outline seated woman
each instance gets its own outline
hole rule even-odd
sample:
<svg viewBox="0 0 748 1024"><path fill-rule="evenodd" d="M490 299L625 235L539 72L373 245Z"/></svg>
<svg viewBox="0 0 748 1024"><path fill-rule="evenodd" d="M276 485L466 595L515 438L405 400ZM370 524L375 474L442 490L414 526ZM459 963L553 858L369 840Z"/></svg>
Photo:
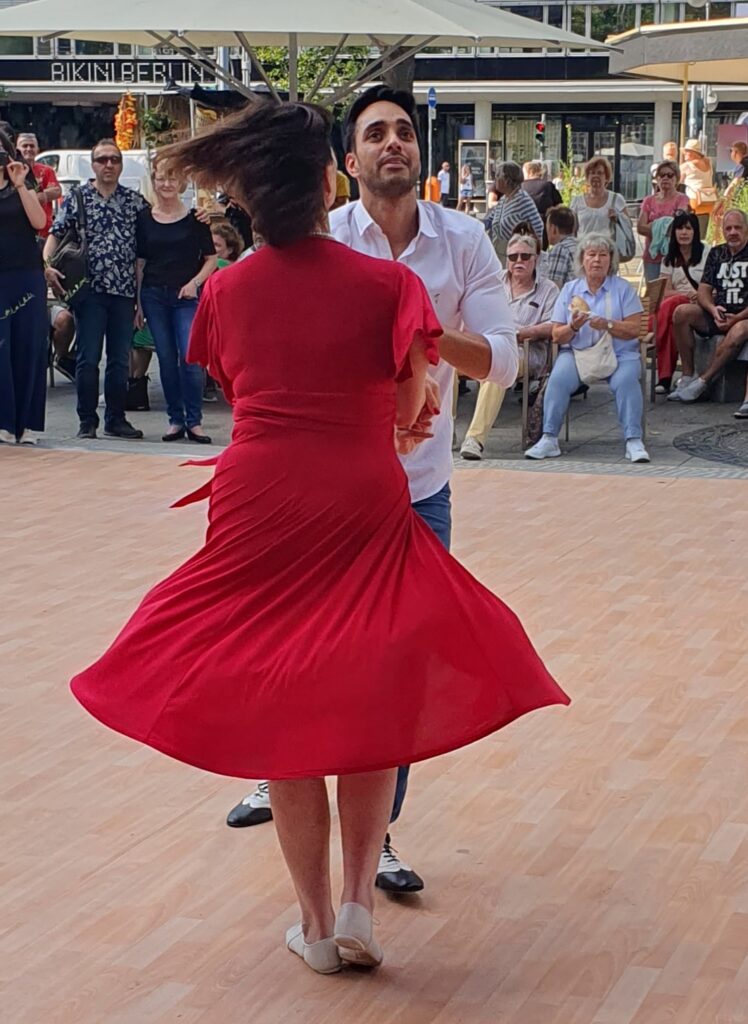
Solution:
<svg viewBox="0 0 748 1024"><path fill-rule="evenodd" d="M690 210L677 212L671 228L669 251L662 261L661 275L667 281L657 317L656 344L658 383L655 391L660 394L668 394L671 388L672 378L678 357L678 353L673 331L673 316L676 308L685 303L696 303L698 285L701 280L710 247L701 241L699 217Z"/></svg>
<svg viewBox="0 0 748 1024"><path fill-rule="evenodd" d="M517 331L517 342L529 341L529 370L531 379L538 380L543 376L549 361L549 341L552 333L551 314L559 294L557 286L547 278L539 277L537 267L540 245L537 238L527 233L511 237L507 249L507 268L502 274L504 287ZM486 381L481 381L475 411L460 453L463 458L470 460L480 460L489 433L501 409L506 389Z"/></svg>
<svg viewBox="0 0 748 1024"><path fill-rule="evenodd" d="M558 436L572 396L582 384L574 352L591 348L602 340L607 331L611 337L617 367L606 380L615 397L618 416L624 434L626 458L633 462L649 462L649 457L642 442L642 395L639 382L641 369L638 341L642 304L635 290L627 281L617 276L618 256L614 243L608 234L588 234L579 240L575 261L579 277L563 286L553 312L553 339L560 347L558 358L551 372L544 398L543 434L540 440L525 452L526 458L537 459L561 456Z"/></svg>

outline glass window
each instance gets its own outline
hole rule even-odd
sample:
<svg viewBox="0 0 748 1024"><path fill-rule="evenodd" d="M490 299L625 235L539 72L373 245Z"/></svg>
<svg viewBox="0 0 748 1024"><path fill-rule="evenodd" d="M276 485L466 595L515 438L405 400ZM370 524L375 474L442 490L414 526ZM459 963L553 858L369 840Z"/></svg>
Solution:
<svg viewBox="0 0 748 1024"><path fill-rule="evenodd" d="M114 55L114 43L75 40L75 54L78 56L87 56Z"/></svg>
<svg viewBox="0 0 748 1024"><path fill-rule="evenodd" d="M616 5L594 5L590 7L591 17L591 37L599 41L604 41L608 36L629 30L635 27L636 13L636 6L632 4L618 4Z"/></svg>
<svg viewBox="0 0 748 1024"><path fill-rule="evenodd" d="M636 201L642 199L651 192L650 168L654 160L654 118L652 114L625 114L621 118L620 174L620 190L627 201Z"/></svg>
<svg viewBox="0 0 748 1024"><path fill-rule="evenodd" d="M660 16L659 21L662 23L672 23L680 21L680 13L681 3L662 2L660 6Z"/></svg>
<svg viewBox="0 0 748 1024"><path fill-rule="evenodd" d="M732 4L728 2L716 2L711 4L710 13L710 20L730 18L732 15Z"/></svg>
<svg viewBox="0 0 748 1024"><path fill-rule="evenodd" d="M570 30L578 34L586 35L586 7L574 5L571 9Z"/></svg>
<svg viewBox="0 0 748 1024"><path fill-rule="evenodd" d="M33 55L34 51L34 41L32 37L17 36L19 37L0 37L0 55L4 56L27 55Z"/></svg>
<svg viewBox="0 0 748 1024"><path fill-rule="evenodd" d="M121 56L132 56L133 52L133 48L132 44L118 44L118 54Z"/></svg>
<svg viewBox="0 0 748 1024"><path fill-rule="evenodd" d="M655 11L655 4L641 4L639 7L639 25L645 25L653 24L656 22Z"/></svg>
<svg viewBox="0 0 748 1024"><path fill-rule="evenodd" d="M559 4L549 5L546 9L548 16L548 24L553 27L561 29L564 27L564 10L563 5Z"/></svg>

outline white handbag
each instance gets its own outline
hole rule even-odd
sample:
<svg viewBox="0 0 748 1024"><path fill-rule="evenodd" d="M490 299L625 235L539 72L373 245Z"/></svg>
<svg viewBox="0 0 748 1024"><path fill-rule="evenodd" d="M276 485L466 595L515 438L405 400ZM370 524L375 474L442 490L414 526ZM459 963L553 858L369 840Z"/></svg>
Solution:
<svg viewBox="0 0 748 1024"><path fill-rule="evenodd" d="M618 360L614 350L612 335L607 329L595 344L590 347L582 349L572 349L576 365L577 372L582 382L588 384L598 380L606 380L615 372L618 366ZM611 292L607 292L605 304L605 315L607 320L611 320L612 304Z"/></svg>

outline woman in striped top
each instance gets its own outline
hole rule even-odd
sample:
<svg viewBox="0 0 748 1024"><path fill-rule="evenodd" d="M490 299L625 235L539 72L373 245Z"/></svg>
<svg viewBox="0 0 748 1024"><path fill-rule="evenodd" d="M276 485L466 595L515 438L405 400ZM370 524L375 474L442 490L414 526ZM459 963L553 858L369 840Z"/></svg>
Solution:
<svg viewBox="0 0 748 1024"><path fill-rule="evenodd" d="M521 167L512 161L498 164L496 174L496 190L502 196L494 209L491 231L492 242L499 258L503 260L507 250L507 244L520 222L528 222L539 239L543 237L543 223L534 201L522 188L523 177Z"/></svg>

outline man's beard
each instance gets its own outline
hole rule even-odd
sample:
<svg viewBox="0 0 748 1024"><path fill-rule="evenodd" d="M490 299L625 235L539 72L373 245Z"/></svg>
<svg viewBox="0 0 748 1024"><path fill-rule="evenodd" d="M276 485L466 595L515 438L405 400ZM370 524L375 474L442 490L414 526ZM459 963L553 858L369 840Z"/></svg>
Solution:
<svg viewBox="0 0 748 1024"><path fill-rule="evenodd" d="M411 193L416 186L420 175L420 169L411 169L408 177L396 177L388 180L384 180L376 175L364 175L360 177L361 182L370 193L381 198L396 199L401 198Z"/></svg>

